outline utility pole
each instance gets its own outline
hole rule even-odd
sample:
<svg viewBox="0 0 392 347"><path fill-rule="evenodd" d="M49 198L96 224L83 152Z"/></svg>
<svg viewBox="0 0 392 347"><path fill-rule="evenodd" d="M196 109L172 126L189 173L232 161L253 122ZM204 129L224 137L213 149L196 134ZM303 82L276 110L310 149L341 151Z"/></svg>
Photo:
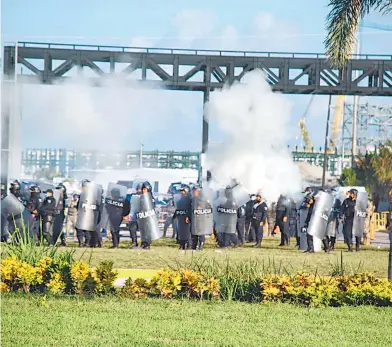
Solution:
<svg viewBox="0 0 392 347"><path fill-rule="evenodd" d="M331 107L332 95L329 95L328 110L327 115L326 130L324 148L324 156L323 165L322 184L322 188L325 189L325 185L326 173L328 166L328 157L327 153L328 147L329 127L330 117Z"/></svg>
<svg viewBox="0 0 392 347"><path fill-rule="evenodd" d="M358 99L359 99L358 95L354 95L353 109L352 130L352 160L351 165L353 169L355 165L355 158L357 154L357 127L358 105ZM361 26L359 25L356 42L356 59L360 53L360 40ZM358 70L356 70L355 73L355 79L359 78L358 77Z"/></svg>

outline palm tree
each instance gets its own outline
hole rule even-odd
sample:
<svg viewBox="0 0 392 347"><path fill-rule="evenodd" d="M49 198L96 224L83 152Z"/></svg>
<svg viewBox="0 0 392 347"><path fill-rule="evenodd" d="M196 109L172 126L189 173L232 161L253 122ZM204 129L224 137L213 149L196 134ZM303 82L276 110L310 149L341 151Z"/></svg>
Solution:
<svg viewBox="0 0 392 347"><path fill-rule="evenodd" d="M378 11L384 14L392 11L392 0L330 0L329 3L330 11L327 17L326 24L328 34L325 42L327 55L332 65L337 68L343 68L354 50L355 42L355 37L359 24L360 20L372 10Z"/></svg>

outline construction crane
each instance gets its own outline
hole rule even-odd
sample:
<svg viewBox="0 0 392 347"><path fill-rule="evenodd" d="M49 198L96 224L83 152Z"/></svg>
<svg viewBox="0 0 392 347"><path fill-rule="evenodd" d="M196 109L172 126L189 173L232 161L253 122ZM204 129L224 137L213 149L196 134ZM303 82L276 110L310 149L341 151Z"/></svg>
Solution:
<svg viewBox="0 0 392 347"><path fill-rule="evenodd" d="M301 132L301 136L304 142L305 148L309 151L311 150L313 146L311 141L309 133L306 126L306 117L308 113L314 99L314 95L313 94L302 117L299 121L299 125Z"/></svg>
<svg viewBox="0 0 392 347"><path fill-rule="evenodd" d="M328 151L333 152L336 148L342 127L343 118L344 114L344 105L347 98L347 95L339 95L336 99L336 104L334 112L330 139L329 143L329 147ZM364 22L360 24L360 32L362 28L368 28L385 31L392 31L392 26L383 25L372 23L366 23Z"/></svg>

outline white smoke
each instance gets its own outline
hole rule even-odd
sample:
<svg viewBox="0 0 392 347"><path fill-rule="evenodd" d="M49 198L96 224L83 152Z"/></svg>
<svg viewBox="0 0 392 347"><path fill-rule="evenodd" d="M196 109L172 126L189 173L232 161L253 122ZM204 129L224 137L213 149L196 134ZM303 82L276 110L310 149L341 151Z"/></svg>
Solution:
<svg viewBox="0 0 392 347"><path fill-rule="evenodd" d="M199 138L191 129L200 126L200 116L197 109L200 105L194 94L181 92L177 94L158 87L148 89L142 86L140 82L124 78L120 75L113 77L100 77L101 87L94 87L89 78L72 77L69 82L54 86L32 85L22 85L21 100L23 104L22 116L23 138L23 147L34 148L46 147L55 148L70 148L80 150L115 151L139 149L140 140L144 143L146 150L156 149L159 144L159 150L181 150L181 144L176 143L174 138L169 135L170 130L180 126L190 140L195 142L193 149L199 144ZM187 102L188 108L184 109L178 102L179 96ZM185 125L191 124L189 128Z"/></svg>
<svg viewBox="0 0 392 347"><path fill-rule="evenodd" d="M261 190L263 196L269 201L275 201L280 194L293 195L301 189L301 177L298 169L293 162L291 155L286 146L290 133L287 127L290 119L291 105L289 101L281 95L273 93L265 78L264 74L258 69L245 75L242 83L233 84L211 94L210 102L206 106L210 121L216 121L225 133L226 137L224 141L209 150L206 157L206 166L212 173L214 179L222 185L230 184L232 177L236 179L250 192L256 192Z"/></svg>

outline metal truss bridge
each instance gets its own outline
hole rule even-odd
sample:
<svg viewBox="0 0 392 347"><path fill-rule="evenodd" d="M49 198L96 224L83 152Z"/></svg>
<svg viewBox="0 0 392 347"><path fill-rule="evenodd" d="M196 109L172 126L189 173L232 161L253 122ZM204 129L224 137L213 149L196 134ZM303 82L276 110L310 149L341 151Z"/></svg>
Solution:
<svg viewBox="0 0 392 347"><path fill-rule="evenodd" d="M137 79L151 85L156 85L175 90L208 91L223 87L227 83L231 84L236 80L240 81L246 72L261 68L274 91L295 94L314 94L392 96L392 55L357 55L350 61L344 71L332 69L324 54L225 51L123 47L115 46L100 46L65 44L52 44L20 42L15 46L4 46L4 74L12 78L15 72L16 55L18 55L17 61L33 73L29 75L18 74L18 81L51 84L66 78L66 74L75 66L79 74L83 74L83 67L88 67L96 73L96 82L99 86L99 80L111 74L127 76L140 72ZM116 65L129 65L119 71ZM62 62L54 67L56 61ZM107 65L106 71L102 64ZM195 79L197 74L202 76Z"/></svg>
<svg viewBox="0 0 392 347"><path fill-rule="evenodd" d="M263 71L273 91L294 94L308 94L392 96L392 55L356 55L343 70L333 69L324 54L288 53L198 50L155 48L138 48L126 47L24 42L4 46L3 64L4 82L56 84L75 76L71 71L75 66L77 75L90 79L93 85L99 86L104 84L106 78L114 75L118 76L131 86L135 86L135 80L140 82L138 86L155 87L177 90L202 91L204 96L204 103L209 100L210 91L241 80L248 71L259 69ZM2 103L2 132L1 157L2 177L7 177L10 147L10 123L13 119L11 107ZM204 111L203 120L202 153L206 153L208 144L208 115ZM22 73L18 68L21 64L28 70L30 74ZM88 72L93 75L87 77Z"/></svg>

